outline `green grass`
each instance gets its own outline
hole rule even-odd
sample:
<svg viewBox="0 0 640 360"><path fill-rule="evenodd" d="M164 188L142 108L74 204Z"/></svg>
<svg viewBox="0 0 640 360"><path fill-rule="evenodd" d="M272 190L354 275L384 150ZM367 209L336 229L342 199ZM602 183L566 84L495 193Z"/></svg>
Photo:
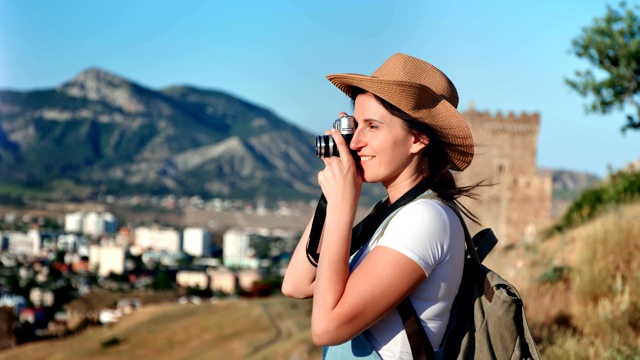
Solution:
<svg viewBox="0 0 640 360"><path fill-rule="evenodd" d="M48 189L24 186L10 183L0 183L0 197L5 197L17 199L24 197L43 199L55 199L61 197L66 197L72 194L78 196L88 195L92 189L88 186L79 185L68 179L60 179L51 181L51 188Z"/></svg>
<svg viewBox="0 0 640 360"><path fill-rule="evenodd" d="M16 197L28 195L29 196L43 196L47 195L50 191L43 189L37 189L29 187L20 186L20 185L4 183L0 183L0 195L5 195L16 196Z"/></svg>

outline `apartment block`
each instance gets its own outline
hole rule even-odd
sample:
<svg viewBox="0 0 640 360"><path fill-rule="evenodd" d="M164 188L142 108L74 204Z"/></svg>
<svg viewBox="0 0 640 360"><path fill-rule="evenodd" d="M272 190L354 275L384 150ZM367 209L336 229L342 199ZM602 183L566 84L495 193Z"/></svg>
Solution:
<svg viewBox="0 0 640 360"><path fill-rule="evenodd" d="M199 227L190 227L184 229L183 234L183 250L185 253L195 257L207 257L211 256L211 234L207 229Z"/></svg>
<svg viewBox="0 0 640 360"><path fill-rule="evenodd" d="M177 253L181 252L181 234L176 230L172 228L165 228L157 226L150 227L138 227L134 229L134 239L135 245L139 246L146 250L165 251L171 253Z"/></svg>

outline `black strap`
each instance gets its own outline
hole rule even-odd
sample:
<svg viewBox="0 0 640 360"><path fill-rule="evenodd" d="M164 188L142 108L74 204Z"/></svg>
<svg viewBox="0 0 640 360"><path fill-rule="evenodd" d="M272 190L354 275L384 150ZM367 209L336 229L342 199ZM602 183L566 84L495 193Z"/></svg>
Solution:
<svg viewBox="0 0 640 360"><path fill-rule="evenodd" d="M373 235L381 223L392 213L397 209L407 204L429 189L430 185L429 183L422 181L409 190L396 201L388 206L388 199L384 199L377 203L369 214L359 223L352 228L352 239L350 249L351 256L359 250ZM319 243L321 237L326 216L326 211L327 201L323 193L315 211L306 251L307 257L312 266L317 266L320 254L318 251Z"/></svg>
<svg viewBox="0 0 640 360"><path fill-rule="evenodd" d="M396 307L402 319L407 335L414 360L436 360L435 351L428 337L419 317L411 303L409 296L408 296ZM467 253L472 252L471 257L479 260L478 255L475 250L475 246L469 246L469 244L473 244L468 230L460 212L454 202L446 202L444 203L453 209L460 221L464 231L466 245L473 249L467 249Z"/></svg>
<svg viewBox="0 0 640 360"><path fill-rule="evenodd" d="M318 202L314 215L306 250L307 258L311 265L317 267L317 263L319 259L319 254L318 250L319 242L321 236L326 215L326 208L327 202L326 197L322 194Z"/></svg>
<svg viewBox="0 0 640 360"><path fill-rule="evenodd" d="M406 297L397 307L403 322L409 341L414 360L425 360L423 359L435 360L435 352L431 343L428 338L420 319L410 301L409 297ZM461 213L455 203L445 201L445 204L449 206L456 214L460 221L465 234L466 252L469 261L479 266L486 256L493 248L497 243L497 239L491 230L487 228L479 232L472 239ZM490 287L484 291L487 297L492 298L493 289ZM420 324L420 326L415 326L415 324ZM488 283L489 282L485 282L485 287Z"/></svg>
<svg viewBox="0 0 640 360"><path fill-rule="evenodd" d="M408 295L397 307L405 327L414 360L436 360L435 351L428 337L424 328L421 324L421 321L410 301ZM465 240L467 248L471 247L471 249L467 249L467 253L472 252L472 258L479 259L474 246L470 246L471 238L468 230L460 212L456 205L452 202L446 202L444 203L454 210L462 225L465 235ZM412 326L416 323L420 324L420 326Z"/></svg>
<svg viewBox="0 0 640 360"><path fill-rule="evenodd" d="M373 235L382 222L394 211L412 201L430 188L430 183L422 181L413 187L392 204L388 206L388 199L386 198L377 203L367 216L352 229L352 239L350 249L351 256L357 252ZM425 360L435 360L435 353L418 316L410 301L408 296L397 306L408 335L414 359ZM320 254L318 248L326 216L326 209L327 201L323 193L315 211L306 251L307 257L312 266L317 266ZM425 351L429 345L430 351Z"/></svg>
<svg viewBox="0 0 640 360"><path fill-rule="evenodd" d="M414 360L435 360L435 352L428 338L420 319L410 301L410 297L406 297L397 307L404 325L405 330L409 339L410 346L413 357Z"/></svg>

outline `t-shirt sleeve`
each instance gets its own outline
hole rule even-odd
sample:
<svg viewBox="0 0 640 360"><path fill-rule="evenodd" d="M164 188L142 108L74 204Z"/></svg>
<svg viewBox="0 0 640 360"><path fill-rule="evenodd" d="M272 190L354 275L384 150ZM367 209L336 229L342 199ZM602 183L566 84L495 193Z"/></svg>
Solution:
<svg viewBox="0 0 640 360"><path fill-rule="evenodd" d="M405 206L391 219L385 231L376 246L385 246L398 251L417 263L425 272L428 277L435 267L445 260L449 253L448 249L451 237L451 216L445 209L446 205L434 200L422 199Z"/></svg>

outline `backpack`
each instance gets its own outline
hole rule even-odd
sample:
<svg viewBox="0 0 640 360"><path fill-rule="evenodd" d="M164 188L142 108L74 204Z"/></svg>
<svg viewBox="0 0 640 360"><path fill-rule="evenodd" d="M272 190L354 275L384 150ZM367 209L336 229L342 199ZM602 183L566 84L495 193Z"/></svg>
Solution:
<svg viewBox="0 0 640 360"><path fill-rule="evenodd" d="M472 239L456 204L447 203L456 213L460 219L465 232L466 254L463 275L459 290L452 307L448 326L443 341L436 353L433 348L408 297L403 300L397 308L405 325L405 329L408 335L414 359L540 359L526 320L523 302L515 287L481 262L497 243L497 239L490 228L482 229Z"/></svg>

